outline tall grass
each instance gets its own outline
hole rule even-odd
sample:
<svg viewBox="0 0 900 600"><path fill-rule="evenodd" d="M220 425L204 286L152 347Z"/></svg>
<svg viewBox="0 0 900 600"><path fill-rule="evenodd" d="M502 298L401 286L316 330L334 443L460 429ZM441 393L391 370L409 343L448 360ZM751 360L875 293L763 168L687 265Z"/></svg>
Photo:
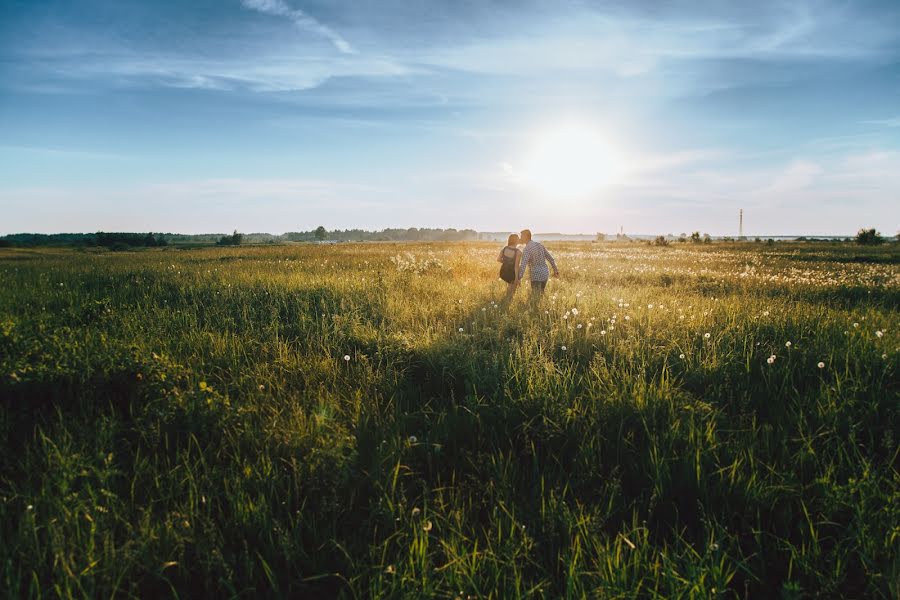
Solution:
<svg viewBox="0 0 900 600"><path fill-rule="evenodd" d="M13 249L0 251L0 436L0 585L10 597L178 596L554 598L900 597L900 399L897 366L900 326L900 256L894 248L866 250L840 245L723 245L652 248L631 244L550 244L564 273L534 309L523 290L507 308L492 247L479 244L365 245L256 247L109 253Z"/></svg>

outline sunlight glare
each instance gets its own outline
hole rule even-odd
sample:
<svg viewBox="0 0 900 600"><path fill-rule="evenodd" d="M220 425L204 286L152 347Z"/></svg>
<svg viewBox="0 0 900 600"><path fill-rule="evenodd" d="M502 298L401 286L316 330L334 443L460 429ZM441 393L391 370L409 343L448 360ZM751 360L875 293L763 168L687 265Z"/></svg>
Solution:
<svg viewBox="0 0 900 600"><path fill-rule="evenodd" d="M613 182L621 168L620 161L611 147L607 138L591 126L584 123L570 122L544 130L537 135L523 166L522 177L525 183L548 195L572 198L584 197Z"/></svg>

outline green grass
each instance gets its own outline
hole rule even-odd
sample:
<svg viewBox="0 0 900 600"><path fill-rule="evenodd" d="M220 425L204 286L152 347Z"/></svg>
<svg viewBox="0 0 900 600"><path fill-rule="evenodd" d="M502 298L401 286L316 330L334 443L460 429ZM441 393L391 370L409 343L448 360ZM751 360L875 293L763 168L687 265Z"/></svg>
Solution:
<svg viewBox="0 0 900 600"><path fill-rule="evenodd" d="M10 597L271 597L819 598L900 596L900 377L900 254L895 246L872 249L826 244L722 244L653 248L637 244L549 244L563 271L536 310L528 309L526 289L506 308L493 246L477 244L389 244L220 248L112 253L0 249L0 534L0 585Z"/></svg>

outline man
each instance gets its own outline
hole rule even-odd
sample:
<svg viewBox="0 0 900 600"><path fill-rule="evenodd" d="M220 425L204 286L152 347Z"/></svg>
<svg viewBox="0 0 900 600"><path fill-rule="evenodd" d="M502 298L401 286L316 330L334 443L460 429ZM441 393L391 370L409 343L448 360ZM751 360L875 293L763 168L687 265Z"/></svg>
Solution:
<svg viewBox="0 0 900 600"><path fill-rule="evenodd" d="M548 260L553 267L553 276L557 278L559 273L554 259L542 244L533 240L530 229L521 230L520 237L521 241L525 243L517 279L522 280L528 265L532 289L530 299L534 302L540 299L550 275L547 264Z"/></svg>

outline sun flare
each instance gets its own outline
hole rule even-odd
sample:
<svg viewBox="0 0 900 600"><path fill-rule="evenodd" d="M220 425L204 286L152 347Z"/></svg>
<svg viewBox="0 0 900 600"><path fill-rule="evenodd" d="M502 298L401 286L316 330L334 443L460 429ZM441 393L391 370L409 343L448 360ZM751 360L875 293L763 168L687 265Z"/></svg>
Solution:
<svg viewBox="0 0 900 600"><path fill-rule="evenodd" d="M584 197L613 182L618 176L622 168L622 161L613 148L608 138L595 128L585 123L570 122L545 129L537 134L522 166L521 177L524 183L552 196L573 198Z"/></svg>

